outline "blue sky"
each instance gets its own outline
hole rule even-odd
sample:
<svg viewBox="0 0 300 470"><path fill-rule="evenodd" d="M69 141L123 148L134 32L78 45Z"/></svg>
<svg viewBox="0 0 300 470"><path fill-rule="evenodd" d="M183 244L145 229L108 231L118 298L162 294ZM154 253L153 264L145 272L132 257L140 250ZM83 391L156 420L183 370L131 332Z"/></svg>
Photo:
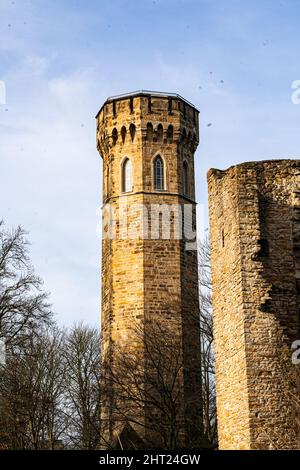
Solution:
<svg viewBox="0 0 300 470"><path fill-rule="evenodd" d="M300 0L295 0L75 0L0 0L0 78L6 85L6 104L0 104L0 218L4 218L8 226L22 224L30 233L32 259L37 270L44 279L60 323L69 325L81 319L93 324L100 323L100 241L96 231L101 195L101 160L95 148L95 115L107 96L140 89L148 89L178 93L194 103L201 112L200 144L196 156L197 201L206 205L206 172L210 167L223 168L242 161L275 158L300 158L300 107L291 103L291 83L300 78L299 53Z"/></svg>

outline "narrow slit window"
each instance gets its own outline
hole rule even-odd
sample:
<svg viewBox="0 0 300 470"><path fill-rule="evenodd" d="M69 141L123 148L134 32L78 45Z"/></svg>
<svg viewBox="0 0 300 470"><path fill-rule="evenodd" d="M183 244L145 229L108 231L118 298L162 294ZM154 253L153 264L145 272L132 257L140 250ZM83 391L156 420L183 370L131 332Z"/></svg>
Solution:
<svg viewBox="0 0 300 470"><path fill-rule="evenodd" d="M147 141L152 141L153 139L153 127L152 123L148 123L147 126L147 132L146 137Z"/></svg>
<svg viewBox="0 0 300 470"><path fill-rule="evenodd" d="M128 192L132 191L132 165L130 159L127 158L124 162L123 164L122 175L122 191L124 192Z"/></svg>
<svg viewBox="0 0 300 470"><path fill-rule="evenodd" d="M168 143L172 143L173 139L173 126L171 125L169 125L167 131L167 141Z"/></svg>
<svg viewBox="0 0 300 470"><path fill-rule="evenodd" d="M118 132L116 128L114 128L112 132L112 135L113 145L116 145L118 138Z"/></svg>
<svg viewBox="0 0 300 470"><path fill-rule="evenodd" d="M158 142L162 142L163 140L163 127L160 123L157 127L157 140Z"/></svg>
<svg viewBox="0 0 300 470"><path fill-rule="evenodd" d="M126 135L126 128L124 125L121 129L121 133L122 141L123 145L125 143Z"/></svg>
<svg viewBox="0 0 300 470"><path fill-rule="evenodd" d="M183 194L186 195L188 194L188 166L186 161L184 161L183 166Z"/></svg>
<svg viewBox="0 0 300 470"><path fill-rule="evenodd" d="M258 244L260 248L258 254L258 256L263 257L265 258L269 256L269 244L267 239L263 238L259 240L258 239Z"/></svg>
<svg viewBox="0 0 300 470"><path fill-rule="evenodd" d="M131 140L133 143L135 135L136 131L136 128L134 124L130 124L130 125L129 129L130 133Z"/></svg>
<svg viewBox="0 0 300 470"><path fill-rule="evenodd" d="M109 165L107 165L106 178L106 196L109 197L109 175L110 177L109 169L110 171Z"/></svg>

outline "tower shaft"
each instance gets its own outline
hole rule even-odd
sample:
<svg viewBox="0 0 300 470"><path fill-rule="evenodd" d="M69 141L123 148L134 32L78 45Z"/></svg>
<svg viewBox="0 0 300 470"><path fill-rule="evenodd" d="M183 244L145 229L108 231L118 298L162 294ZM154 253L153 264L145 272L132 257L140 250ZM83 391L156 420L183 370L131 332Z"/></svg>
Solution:
<svg viewBox="0 0 300 470"><path fill-rule="evenodd" d="M195 234L190 234L189 226L195 232L194 153L198 143L198 110L177 95L140 92L135 94L108 99L97 115L97 145L103 160L104 237L102 247L102 350L105 388L102 410L102 434L104 444L129 446L173 448L198 446L203 432L202 424L201 369L197 260Z"/></svg>

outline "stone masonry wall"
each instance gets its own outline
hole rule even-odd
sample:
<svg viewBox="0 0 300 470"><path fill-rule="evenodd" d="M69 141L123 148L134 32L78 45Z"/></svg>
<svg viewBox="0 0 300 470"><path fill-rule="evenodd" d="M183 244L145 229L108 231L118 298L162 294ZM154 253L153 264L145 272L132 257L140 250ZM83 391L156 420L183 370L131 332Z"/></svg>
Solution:
<svg viewBox="0 0 300 470"><path fill-rule="evenodd" d="M219 445L221 449L288 449L299 448L288 390L289 385L281 367L282 355L285 346L289 351L292 342L299 335L299 260L298 249L299 237L298 200L300 177L300 162L296 160L276 160L241 164L224 171L210 170L208 174L213 300Z"/></svg>

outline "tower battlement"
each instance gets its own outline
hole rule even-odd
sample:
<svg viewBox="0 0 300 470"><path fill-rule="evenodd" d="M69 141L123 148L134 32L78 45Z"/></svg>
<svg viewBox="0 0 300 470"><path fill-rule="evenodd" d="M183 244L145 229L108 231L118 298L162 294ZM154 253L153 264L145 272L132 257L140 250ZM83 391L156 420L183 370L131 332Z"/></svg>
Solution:
<svg viewBox="0 0 300 470"><path fill-rule="evenodd" d="M143 92L136 93L110 98L105 102L97 115L97 148L103 160L103 173L104 201L123 194L122 188L121 167L125 159L130 159L132 166L132 189L129 193L156 191L153 184L153 160L159 154L164 164L164 192L180 195L186 198L195 199L194 177L194 154L199 142L199 125L198 112L195 107L178 95ZM184 189L183 171L188 172L189 185Z"/></svg>
<svg viewBox="0 0 300 470"><path fill-rule="evenodd" d="M105 155L109 149L115 146L120 140L124 144L126 139L134 143L136 136L147 142L169 144L174 142L185 147L190 146L194 153L199 143L199 112L194 106L179 95L154 92L139 91L131 93L108 98L97 114L97 147L101 154Z"/></svg>

